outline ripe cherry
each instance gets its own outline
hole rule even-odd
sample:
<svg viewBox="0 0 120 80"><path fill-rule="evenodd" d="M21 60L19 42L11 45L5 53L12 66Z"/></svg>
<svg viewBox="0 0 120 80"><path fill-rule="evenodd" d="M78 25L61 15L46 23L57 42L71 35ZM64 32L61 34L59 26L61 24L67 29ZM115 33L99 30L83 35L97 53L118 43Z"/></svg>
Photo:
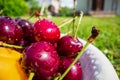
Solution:
<svg viewBox="0 0 120 80"><path fill-rule="evenodd" d="M79 63L77 63L79 62L75 63L67 74L64 78L63 80L82 80L82 70ZM59 71L62 75L65 71L73 61L75 59L71 58L61 58L60 61Z"/></svg>
<svg viewBox="0 0 120 80"><path fill-rule="evenodd" d="M60 37L60 31L58 27L57 28L56 24L51 21L44 19L43 20L39 20L36 22L35 23L33 27L34 29L35 40L38 41L47 41L53 43L55 43Z"/></svg>
<svg viewBox="0 0 120 80"><path fill-rule="evenodd" d="M42 42L37 42L32 44L24 50L24 58L25 64L28 68L29 67L36 72L41 79L42 80L48 80L53 77L53 76L56 72L58 70L59 62L59 58L57 53L55 49L49 42L41 41Z"/></svg>
<svg viewBox="0 0 120 80"><path fill-rule="evenodd" d="M27 46L34 42L36 40L34 40L33 27L31 23L27 20L19 18L16 18L15 20L20 27L22 28L23 32L23 38L22 42L24 39L25 44L23 45L22 43L23 46ZM22 40L18 41L21 42L21 41ZM20 45L21 45L21 44L20 43Z"/></svg>
<svg viewBox="0 0 120 80"><path fill-rule="evenodd" d="M71 36L65 35L67 36L64 36L60 39L58 40L57 45L57 49L58 53L62 56L72 56L77 54L83 47L82 43L76 38L75 38Z"/></svg>
<svg viewBox="0 0 120 80"><path fill-rule="evenodd" d="M9 17L5 16L1 16L3 17L0 17L0 40L4 42L12 44L16 44L23 36L23 32L20 26L13 20Z"/></svg>

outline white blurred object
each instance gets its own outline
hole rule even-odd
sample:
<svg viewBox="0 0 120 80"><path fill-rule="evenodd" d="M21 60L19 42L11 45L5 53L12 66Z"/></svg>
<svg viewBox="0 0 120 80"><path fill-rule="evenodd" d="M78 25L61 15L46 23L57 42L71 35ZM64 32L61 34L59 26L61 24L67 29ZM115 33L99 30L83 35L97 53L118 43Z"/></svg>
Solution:
<svg viewBox="0 0 120 80"><path fill-rule="evenodd" d="M119 79L115 71L115 70L110 62L107 58L99 49L94 46L90 44L85 52L84 52L79 61L80 61L83 72L83 80L119 80ZM78 39L84 44L87 42L81 39Z"/></svg>
<svg viewBox="0 0 120 80"><path fill-rule="evenodd" d="M55 13L58 14L59 13L60 5L60 0L52 0L51 3L51 5L53 5L55 9Z"/></svg>

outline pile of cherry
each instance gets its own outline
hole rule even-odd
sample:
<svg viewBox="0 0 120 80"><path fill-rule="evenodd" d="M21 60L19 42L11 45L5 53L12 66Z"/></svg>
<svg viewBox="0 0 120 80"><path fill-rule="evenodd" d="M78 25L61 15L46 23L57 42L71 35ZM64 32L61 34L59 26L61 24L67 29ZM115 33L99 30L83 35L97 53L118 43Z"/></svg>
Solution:
<svg viewBox="0 0 120 80"><path fill-rule="evenodd" d="M61 35L60 30L56 24L49 20L45 19L39 20L32 24L27 20L19 18L13 19L7 16L0 16L0 41L2 41L9 44L18 45L24 47L22 50L24 56L21 62L27 74L29 75L30 72L34 72L35 74L35 75L32 80L52 80L57 76L61 74L62 75L66 70L72 62L78 53L79 52L80 52L83 47L82 43L76 38L74 36L66 35L65 35L61 37L59 36ZM81 80L82 78L82 70L79 62L78 62L74 64L68 73L64 78L63 80Z"/></svg>

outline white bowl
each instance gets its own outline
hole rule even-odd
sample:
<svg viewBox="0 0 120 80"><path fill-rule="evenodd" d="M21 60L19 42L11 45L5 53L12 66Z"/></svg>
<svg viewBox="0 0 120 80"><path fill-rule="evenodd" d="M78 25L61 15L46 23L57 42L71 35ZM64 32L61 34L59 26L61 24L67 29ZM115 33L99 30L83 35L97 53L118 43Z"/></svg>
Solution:
<svg viewBox="0 0 120 80"><path fill-rule="evenodd" d="M83 71L83 80L119 80L118 76L117 75L115 70L110 62L106 56L97 48L91 44L90 44L79 60L80 63ZM84 45L86 42L86 41L82 39L79 38L79 39Z"/></svg>

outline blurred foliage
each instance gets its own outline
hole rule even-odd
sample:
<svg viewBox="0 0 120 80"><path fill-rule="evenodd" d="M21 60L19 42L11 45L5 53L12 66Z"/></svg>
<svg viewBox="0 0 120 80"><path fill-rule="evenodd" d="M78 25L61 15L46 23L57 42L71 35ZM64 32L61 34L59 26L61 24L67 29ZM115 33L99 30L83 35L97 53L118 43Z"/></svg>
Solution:
<svg viewBox="0 0 120 80"><path fill-rule="evenodd" d="M72 15L73 11L73 10L67 7L61 7L60 14L62 16L74 16Z"/></svg>
<svg viewBox="0 0 120 80"><path fill-rule="evenodd" d="M26 1L28 4L30 8L30 13L32 13L37 10L39 11L41 7L40 6L39 2L36 0L26 0Z"/></svg>
<svg viewBox="0 0 120 80"><path fill-rule="evenodd" d="M0 10L2 10L4 11L0 14L7 16L18 16L23 15L28 13L29 9L28 5L26 4L25 0L0 0Z"/></svg>

